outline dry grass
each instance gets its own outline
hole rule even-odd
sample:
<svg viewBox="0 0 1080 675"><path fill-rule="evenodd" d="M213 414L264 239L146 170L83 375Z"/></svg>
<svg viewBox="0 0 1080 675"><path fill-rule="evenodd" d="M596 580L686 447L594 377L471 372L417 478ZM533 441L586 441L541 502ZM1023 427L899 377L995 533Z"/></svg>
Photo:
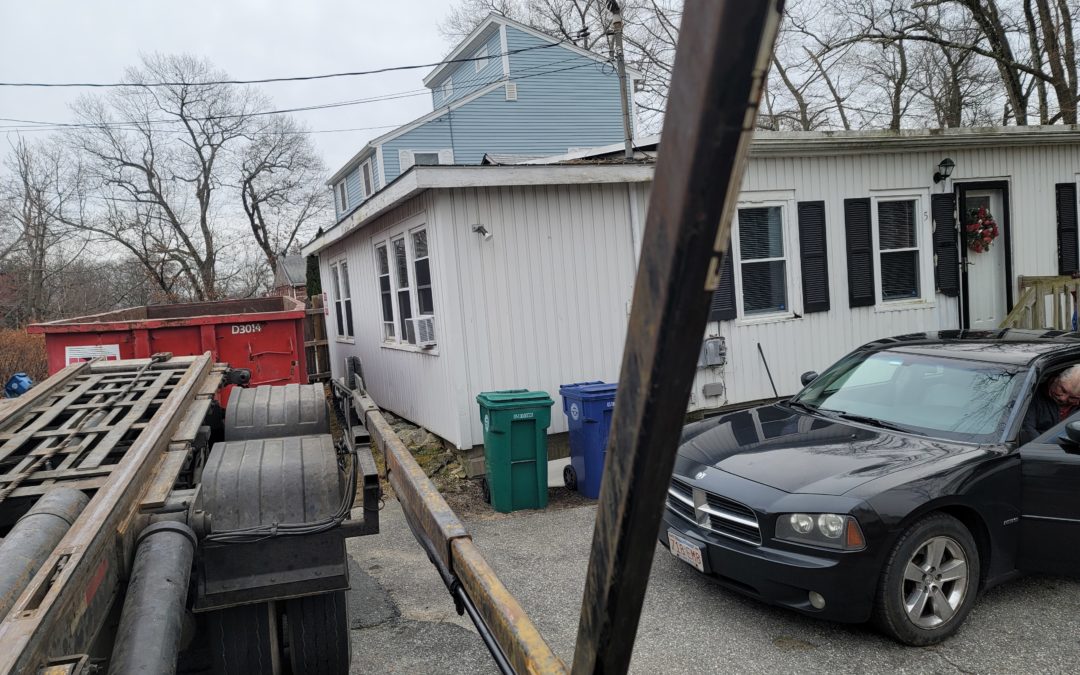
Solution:
<svg viewBox="0 0 1080 675"><path fill-rule="evenodd" d="M23 330L9 329L0 329L0 389L5 384L12 374L19 372L25 372L31 377L34 383L42 382L47 376L47 363L44 336L40 335L30 335Z"/></svg>

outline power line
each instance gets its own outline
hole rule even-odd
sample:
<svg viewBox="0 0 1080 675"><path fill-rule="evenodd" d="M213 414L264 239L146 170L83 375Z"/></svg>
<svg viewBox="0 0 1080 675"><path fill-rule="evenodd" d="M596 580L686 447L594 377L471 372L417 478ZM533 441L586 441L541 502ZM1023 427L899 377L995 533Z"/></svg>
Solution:
<svg viewBox="0 0 1080 675"><path fill-rule="evenodd" d="M369 98L334 102L301 107L199 118L188 118L188 121L209 121L242 117L253 117L330 109L398 99L421 95L431 95L431 90L423 89L386 94ZM19 133L25 131L56 131L70 129L94 129L111 128L121 131L142 131L143 127L132 126L131 121L106 121L99 123L73 122L70 123L0 117L0 121L11 122L15 124L0 126L0 132L5 131ZM485 81L471 81L466 83L472 93L476 90L504 81L517 83L523 80L589 67L599 68L610 67L610 64L589 62L563 68L553 69L515 77L505 80L501 77ZM386 125L377 127L363 127L352 129L324 130L319 131L297 130L290 133L329 133L390 128L401 125ZM180 124L182 120L154 119L145 122L149 125L171 125ZM579 56L521 70L523 72L561 63L578 60ZM35 125L28 127L19 125Z"/></svg>
<svg viewBox="0 0 1080 675"><path fill-rule="evenodd" d="M108 83L70 83L12 82L0 82L1 87L65 88L113 88L136 87L144 88L192 86L238 85L320 80L336 78L361 76L416 69L436 67L449 64L474 62L509 56L535 50L544 49L569 44L563 40L549 44L536 45L485 56L453 59L430 63L387 67L363 71L354 71L312 75L241 80L218 80L194 82Z"/></svg>

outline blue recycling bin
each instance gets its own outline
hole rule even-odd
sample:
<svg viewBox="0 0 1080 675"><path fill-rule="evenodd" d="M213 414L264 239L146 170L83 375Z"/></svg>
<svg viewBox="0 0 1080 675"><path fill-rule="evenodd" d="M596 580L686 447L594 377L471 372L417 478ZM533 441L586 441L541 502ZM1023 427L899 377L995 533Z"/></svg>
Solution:
<svg viewBox="0 0 1080 675"><path fill-rule="evenodd" d="M32 386L32 379L25 373L20 372L12 375L5 385L3 391L4 396L8 398L15 398L27 392Z"/></svg>
<svg viewBox="0 0 1080 675"><path fill-rule="evenodd" d="M594 499L599 496L608 439L615 399L617 384L596 381L562 385L559 390L563 400L563 409L568 419L571 463L564 471L564 480L568 488L575 489L585 497Z"/></svg>

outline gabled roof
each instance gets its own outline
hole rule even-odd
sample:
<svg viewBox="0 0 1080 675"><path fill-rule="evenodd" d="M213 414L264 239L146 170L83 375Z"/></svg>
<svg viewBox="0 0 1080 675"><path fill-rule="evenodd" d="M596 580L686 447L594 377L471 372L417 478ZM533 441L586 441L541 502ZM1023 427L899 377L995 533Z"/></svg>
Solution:
<svg viewBox="0 0 1080 675"><path fill-rule="evenodd" d="M283 279L292 286L300 286L306 284L306 259L300 255L279 256L277 263Z"/></svg>
<svg viewBox="0 0 1080 675"><path fill-rule="evenodd" d="M603 55L590 51L519 22L496 13L492 13L477 26L443 61L424 78L423 83L429 88L434 88L440 84L442 79L456 64L452 62L467 55L480 46L494 30L498 30L501 25L509 26L552 44L557 44L569 51L605 64L610 63ZM627 66L626 70L628 79L643 79L643 73Z"/></svg>

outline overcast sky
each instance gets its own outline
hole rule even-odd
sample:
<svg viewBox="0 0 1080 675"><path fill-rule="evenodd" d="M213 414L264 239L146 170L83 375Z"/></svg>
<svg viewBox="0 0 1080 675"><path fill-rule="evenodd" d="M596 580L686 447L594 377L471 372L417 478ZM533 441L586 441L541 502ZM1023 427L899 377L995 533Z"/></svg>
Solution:
<svg viewBox="0 0 1080 675"><path fill-rule="evenodd" d="M115 0L0 0L0 81L81 82L119 81L127 67L137 64L142 53L187 53L207 58L237 80L363 70L438 61L451 47L436 30L450 4L445 0L199 0L123 2ZM317 133L312 136L330 171L335 171L369 139L432 110L430 95L420 94L391 100L294 115L313 130L383 127L342 133ZM277 107L286 108L421 90L428 68L386 74L305 82L261 85ZM87 89L0 88L0 117L55 122L72 121L68 104Z"/></svg>

